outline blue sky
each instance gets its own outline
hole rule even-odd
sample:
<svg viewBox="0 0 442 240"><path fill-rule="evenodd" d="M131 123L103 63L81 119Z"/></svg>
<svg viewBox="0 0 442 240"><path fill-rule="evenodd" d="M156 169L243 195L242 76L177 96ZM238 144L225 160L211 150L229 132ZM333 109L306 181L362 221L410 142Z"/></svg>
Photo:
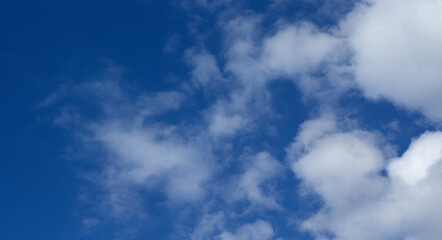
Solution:
<svg viewBox="0 0 442 240"><path fill-rule="evenodd" d="M32 1L3 0L0 4L0 108L4 114L0 123L0 180L2 196L0 202L0 239L91 240L107 239L274 240L438 240L441 233L442 167L442 94L442 55L441 2L437 0L298 0L238 1L224 0Z"/></svg>

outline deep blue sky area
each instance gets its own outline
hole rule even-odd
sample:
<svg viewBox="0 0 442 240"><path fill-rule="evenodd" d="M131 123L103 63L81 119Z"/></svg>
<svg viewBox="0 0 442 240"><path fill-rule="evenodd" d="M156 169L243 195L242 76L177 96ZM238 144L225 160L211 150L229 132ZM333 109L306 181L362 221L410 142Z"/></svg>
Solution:
<svg viewBox="0 0 442 240"><path fill-rule="evenodd" d="M334 0L324 4L314 1L281 1L124 0L97 1L89 0L1 0L0 5L0 186L0 240L105 240L148 239L291 240L330 239L342 233L329 225L320 230L302 229L302 222L314 215L321 209L328 213L335 211L327 196L311 183L307 176L292 168L291 150L296 158L308 154L314 144L304 143L300 134L309 127L303 123L322 116L334 115L337 127L324 135L357 128L382 139L376 142L390 146L386 159L404 154L412 140L424 132L438 130L437 120L427 118L424 106L408 107L406 102L389 95L367 99L363 88L353 82L358 74L346 74L349 83L341 84L341 72L357 68L355 61L340 58L352 58L357 52L341 45L345 43L340 25L357 1ZM293 51L290 44L305 45L310 53L300 50L294 59L278 51L291 69L297 69L298 56L308 62L295 72L273 63L269 51L281 46ZM329 39L321 34L337 38L339 52L318 53L334 55L315 62L316 47L307 47L316 38ZM258 235L252 235L254 227L262 223ZM279 39L273 37L286 30L290 32ZM285 37L295 39L285 46L282 42ZM279 41L274 48L268 47L275 39ZM314 72L332 72L316 77ZM309 86L315 77L322 79Z"/></svg>
<svg viewBox="0 0 442 240"><path fill-rule="evenodd" d="M50 116L36 108L38 103L65 81L82 81L85 76L93 76L101 67L104 58L117 62L130 68L129 77L148 91L162 88L161 81L175 62L167 60L162 51L168 36L183 30L184 16L166 1L145 2L136 1L3 1L0 4L0 26L1 32L0 45L1 79L0 83L1 95L1 108L3 113L1 128L1 155L2 155L0 180L2 192L0 221L2 225L0 235L2 239L89 239L83 233L78 204L79 187L76 183L76 164L62 157L64 149L68 144L63 131L52 127ZM94 239L109 239L104 236Z"/></svg>

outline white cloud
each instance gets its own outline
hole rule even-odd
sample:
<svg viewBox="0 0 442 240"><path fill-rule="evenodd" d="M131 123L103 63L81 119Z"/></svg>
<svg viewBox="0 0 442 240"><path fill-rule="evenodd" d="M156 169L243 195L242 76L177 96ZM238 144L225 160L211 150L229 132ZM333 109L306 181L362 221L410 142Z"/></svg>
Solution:
<svg viewBox="0 0 442 240"><path fill-rule="evenodd" d="M202 240L211 239L216 231L223 230L224 228L225 221L225 217L223 213L219 212L220 213L210 214L204 214L203 216L194 230L191 235L191 239L194 240Z"/></svg>
<svg viewBox="0 0 442 240"><path fill-rule="evenodd" d="M80 112L72 112L64 111L60 117L55 120L58 125L65 125L73 130L84 146L85 153L89 147L95 151L88 157L97 157L106 159L102 162L97 161L101 169L94 174L90 173L84 174L87 179L98 186L101 204L98 208L116 220L128 220L133 217L144 218L143 198L139 195L143 190L155 191L165 194L171 202L194 202L203 199L207 191L204 185L208 183L216 167L216 161L211 152L211 146L206 144L207 135L203 131L195 135L196 129L205 126L193 125L187 128L182 128L159 121L153 121L151 117L160 117L164 113L178 109L186 97L183 93L176 91L159 92L150 94L142 93L135 96L129 96L121 87L117 80L96 80L73 86L65 98L74 97L81 101L87 101L99 114L99 118L91 118Z"/></svg>
<svg viewBox="0 0 442 240"><path fill-rule="evenodd" d="M439 187L442 182L441 172L442 150L440 143L442 139L442 132L428 132L413 141L408 150L400 157L390 160L386 160L377 135L357 130L344 131L336 123L334 128L330 127L325 128L322 135L311 129L317 126L334 126L330 123L330 118L320 118L304 124L298 137L288 151L289 157L293 161L293 170L304 183L309 188L325 202L322 208L314 215L302 223L301 228L314 234L317 239L357 240L418 239L437 240L442 232L439 219L442 212L442 208L439 203L442 199L441 191ZM387 169L387 175L381 173L383 169Z"/></svg>
<svg viewBox="0 0 442 240"><path fill-rule="evenodd" d="M166 128L148 128L128 126L127 123L110 123L102 126L95 126L91 129L95 133L94 139L97 141L105 148L113 162L113 169L115 172L109 181L118 181L124 185L128 184L143 187L157 187L165 185L165 190L170 199L178 201L191 201L200 199L204 194L204 192L202 184L209 179L212 170L209 163L211 159L210 152L204 147L200 146L196 143L184 139L179 135L174 133L174 129Z"/></svg>
<svg viewBox="0 0 442 240"><path fill-rule="evenodd" d="M220 27L225 34L223 39L225 43L224 56L226 60L221 71L215 67L203 67L209 64L211 66L216 65L212 57L205 55L204 60L199 61L204 70L198 71L199 66L195 65L193 72L195 79L209 79L209 81L219 81L221 72L228 76L228 79L223 79L223 85L221 89L225 89L226 93L221 95L211 107L205 111L209 128L214 138L225 137L233 137L240 133L249 131L253 128L256 121L260 116L270 113L270 97L266 87L266 80L263 66L256 57L258 49L259 32L258 25L261 18L252 15L239 17L225 21L220 21ZM212 78L206 78L208 70ZM209 86L214 83L207 83L204 85Z"/></svg>
<svg viewBox="0 0 442 240"><path fill-rule="evenodd" d="M299 178L303 179L306 184L313 187L317 194L321 195L330 207L336 207L351 206L355 202L369 199L377 194L382 186L382 182L380 178L375 175L383 169L383 153L377 148L375 136L369 133L361 131L340 132L336 128L332 129L336 124L331 123L332 120L326 118L324 119L318 119L305 123L297 140L290 149L289 157L299 156L293 164L293 170ZM325 130L321 134L319 130ZM298 151L302 148L302 152Z"/></svg>
<svg viewBox="0 0 442 240"><path fill-rule="evenodd" d="M348 72L345 67L337 64L329 64L326 81L336 80L336 82L326 85L323 79L318 79L310 76L324 63L338 63L347 57L347 52L343 44L343 40L330 33L321 31L311 23L295 23L277 27L277 31L270 35L264 35L260 26L263 20L262 16L250 14L229 19L220 18L219 25L223 33L224 47L220 59L225 60L221 65L214 55L206 52L198 52L189 49L187 56L188 61L193 67L192 74L193 80L212 94L221 96L211 108L206 111L206 118L208 122L210 131L215 138L225 136L235 136L240 133L252 130L260 116L272 114L271 96L267 88L268 83L284 77L292 78L305 94L313 96L319 95L324 91L334 91L330 89L348 89L348 80L344 80L339 76ZM219 93L223 91L228 91L224 95Z"/></svg>
<svg viewBox="0 0 442 240"><path fill-rule="evenodd" d="M376 0L364 5L361 5L350 14L342 26L348 37L348 41L354 52L354 71L356 80L366 96L374 99L385 98L399 105L411 110L419 110L433 120L442 121L442 105L436 103L442 102L442 95L439 91L442 87L442 69L439 65L442 61L442 49L439 45L442 41L442 29L439 24L442 20L442 2L438 0Z"/></svg>
<svg viewBox="0 0 442 240"><path fill-rule="evenodd" d="M318 66L318 64L328 59L333 51L334 51L342 40L324 32L319 31L314 25L307 23L304 23L291 26L290 25L279 30L275 35L264 40L264 56L263 61L268 65L271 70L282 72L289 75L309 72Z"/></svg>
<svg viewBox="0 0 442 240"><path fill-rule="evenodd" d="M246 122L239 114L236 114L232 116L226 116L218 112L217 115L212 116L213 118L212 122L209 129L211 134L215 136L228 135L232 135L236 133L242 128L245 126Z"/></svg>
<svg viewBox="0 0 442 240"><path fill-rule="evenodd" d="M273 179L283 173L283 167L279 162L266 152L262 152L250 157L249 156L249 161L245 161L245 171L239 177L234 180L234 184L230 187L233 194L233 199L246 199L251 203L252 207L255 207L269 209L281 209L281 207L278 203L275 197L274 189L270 187L264 187Z"/></svg>
<svg viewBox="0 0 442 240"><path fill-rule="evenodd" d="M427 132L411 143L411 145L401 158L394 159L388 169L391 177L397 180L400 180L411 186L415 186L428 177L433 166L442 160L442 132Z"/></svg>
<svg viewBox="0 0 442 240"><path fill-rule="evenodd" d="M221 240L270 240L272 239L274 234L272 226L267 222L261 220L257 220L255 223L251 224L246 224L242 226L234 232L224 232L217 237L216 239Z"/></svg>
<svg viewBox="0 0 442 240"><path fill-rule="evenodd" d="M201 86L207 90L215 90L212 88L219 87L223 82L223 78L221 70L219 69L217 59L212 55L206 52L199 52L193 49L186 51L186 59L188 63L192 66L192 78L197 86Z"/></svg>

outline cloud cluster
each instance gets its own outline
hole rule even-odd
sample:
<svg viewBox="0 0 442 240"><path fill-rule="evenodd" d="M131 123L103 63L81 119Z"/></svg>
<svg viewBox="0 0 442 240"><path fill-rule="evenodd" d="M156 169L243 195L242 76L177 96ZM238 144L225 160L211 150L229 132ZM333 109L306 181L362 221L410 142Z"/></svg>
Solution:
<svg viewBox="0 0 442 240"><path fill-rule="evenodd" d="M253 131L260 117L272 115L271 95L268 89L268 84L281 79L291 79L302 91L308 98L323 98L349 89L352 83L342 76L348 74L348 66L340 65L349 54L342 38L334 35L332 31L326 32L320 30L313 24L307 22L277 25L275 30L268 34L262 31L260 26L264 20L262 16L250 14L245 16L235 16L227 19L221 18L219 26L224 38L223 52L218 56L205 50L198 51L194 49L187 51L186 58L192 69L192 78L194 83L203 88L210 96L216 96L215 104L205 110L207 120L211 134L216 138L237 136L238 134ZM327 78L314 78L316 74L324 67L328 69L324 73Z"/></svg>
<svg viewBox="0 0 442 240"><path fill-rule="evenodd" d="M182 121L175 124L169 123L166 115L179 111L184 101L194 92L180 89L162 92L130 94L121 86L122 77L114 75L114 79L108 79L107 74L120 67L111 65L100 77L74 86L63 86L45 101L45 106L64 101L63 98L73 102L88 102L83 106L72 108L65 105L62 109L62 113L55 121L58 126L63 126L73 131L85 150L90 146L93 152L83 154L87 157L95 158L99 168L96 172L84 174L86 178L95 184L99 190L99 199L95 208L100 210L117 221L129 221L133 219L145 218L146 214L142 192L147 191L163 195L173 204L182 205L197 203L205 205L214 193L225 186L214 186L214 179L228 163L223 159L224 154L215 152L223 149L224 145L229 145L228 139L224 140L220 136L234 135L235 126L217 113L213 122L209 117L198 123ZM244 164L240 163L243 170L232 173L232 189L228 189L229 193L221 199L226 204L241 201L257 209L277 209L281 208L271 194L273 190L268 184L283 171L282 165L268 153L262 152L248 156ZM210 116L210 112L224 106L225 101L214 103L207 112L202 111L201 116ZM194 239L205 238L197 236L214 236L213 231L203 230L194 232ZM89 111L98 113L90 116ZM208 86L204 91L212 91ZM195 88L201 87L191 84Z"/></svg>
<svg viewBox="0 0 442 240"><path fill-rule="evenodd" d="M362 240L369 239L385 240L390 239L438 239L441 233L438 217L442 212L438 203L441 199L440 184L441 184L442 132L426 132L412 141L409 147L400 157L392 158L381 136L377 133L362 131L352 124L344 126L337 123L336 117L327 115L320 118L305 122L288 151L288 157L293 162L292 169L296 175L311 192L324 202L320 210L302 223L301 229L312 233L316 239ZM437 102L442 100L438 91L442 86L442 77L440 65L442 55L440 45L442 33L439 25L442 6L439 1L405 1L385 0L360 4L340 22L341 33L353 53L349 59L354 81L368 99L386 99L401 107L411 111L419 111L436 123L441 122L442 110Z"/></svg>
<svg viewBox="0 0 442 240"><path fill-rule="evenodd" d="M323 200L324 204L318 212L302 223L301 228L314 234L317 239L363 240L367 239L438 239L441 233L441 226L438 220L442 210L439 204L442 195L439 187L442 182L441 174L442 150L442 132L428 132L415 139L405 153L400 157L392 159L387 159L388 154L382 147L382 139L375 134L368 132L354 129L348 130L337 124L333 118L323 117L305 122L296 140L289 149L288 155L293 161L292 168L295 173L312 192Z"/></svg>
<svg viewBox="0 0 442 240"><path fill-rule="evenodd" d="M438 187L441 183L442 132L426 132L412 141L409 147L400 157L392 158L381 146L383 141L379 134L359 130L354 126L339 126L334 117L326 116L305 122L294 142L288 150L288 156L293 162L292 168L296 175L314 195L318 196L324 203L318 212L302 223L301 229L311 232L318 239L362 240L367 239L438 239L441 233L438 218L442 210L437 202L441 200L441 193ZM442 99L438 91L442 86L442 77L440 65L442 55L440 45L442 34L439 24L442 6L439 1L405 1L385 0L360 4L339 24L349 48L354 52L350 59L354 76L354 81L368 99L386 99L401 107L411 111L419 111L436 123L440 123L442 112L439 103Z"/></svg>

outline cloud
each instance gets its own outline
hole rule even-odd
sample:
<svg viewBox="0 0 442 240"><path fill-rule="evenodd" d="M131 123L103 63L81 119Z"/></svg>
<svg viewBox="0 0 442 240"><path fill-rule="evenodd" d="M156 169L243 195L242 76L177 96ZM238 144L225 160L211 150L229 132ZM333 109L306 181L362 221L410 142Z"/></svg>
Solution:
<svg viewBox="0 0 442 240"><path fill-rule="evenodd" d="M215 238L215 239L220 240L270 240L272 239L274 234L272 226L267 222L261 220L257 220L255 223L251 224L246 224L237 229L235 232L224 232Z"/></svg>
<svg viewBox="0 0 442 240"><path fill-rule="evenodd" d="M410 186L415 186L427 178L431 172L431 170L438 162L442 160L442 145L440 144L442 141L442 132L428 132L413 141L408 149L401 158L393 159L393 160L388 169L391 177L404 182Z"/></svg>
<svg viewBox="0 0 442 240"><path fill-rule="evenodd" d="M247 122L238 114L236 114L232 116L226 116L226 115L219 112L217 114L213 116L213 121L209 129L210 133L215 136L226 135L233 135L246 125Z"/></svg>
<svg viewBox="0 0 442 240"><path fill-rule="evenodd" d="M112 163L112 169L114 173L106 181L118 182L124 185L134 185L147 188L152 187L156 188L164 185L164 189L170 199L177 201L191 201L200 199L204 196L203 183L209 179L212 170L209 162L212 157L208 151L203 147L194 142L184 139L171 128L165 127L158 127L154 128L134 126L128 126L127 123L120 123L116 122L92 127L92 131L94 135L93 139L101 144L107 152Z"/></svg>
<svg viewBox="0 0 442 240"><path fill-rule="evenodd" d="M235 183L230 187L233 192L233 199L247 199L253 207L276 210L280 210L281 208L277 201L274 190L270 187L268 185L271 181L282 174L284 169L282 165L279 162L266 152L262 152L252 156L251 156L249 161L245 163L246 167L244 172L234 180Z"/></svg>
<svg viewBox="0 0 442 240"><path fill-rule="evenodd" d="M87 229L93 228L100 224L100 220L96 218L86 218L84 219L83 220L83 226L84 224Z"/></svg>
<svg viewBox="0 0 442 240"><path fill-rule="evenodd" d="M352 81L352 70L348 63L348 58L352 55L346 43L346 40L339 31L333 28L327 29L320 29L312 23L306 22L296 22L294 23L280 25L275 33L263 39L262 54L260 59L269 79L275 81L282 79L291 79L301 91L304 97L308 99L320 100L322 104L329 105L349 90L354 88L354 84Z"/></svg>
<svg viewBox="0 0 442 240"><path fill-rule="evenodd" d="M442 180L440 176L442 155L442 150L439 143L442 137L442 132L428 132L415 139L405 153L400 157L387 160L385 151L381 146L382 140L375 134L368 132L352 129L346 130L328 117L324 117L306 122L302 127L298 136L295 141L288 150L288 156L293 162L293 170L311 192L322 199L323 205L321 209L301 224L301 229L311 232L318 239L360 240L377 239L381 240L394 239L438 239L441 233L441 227L438 220L442 210L438 203L441 199L441 192L439 188ZM320 131L315 126L322 126Z"/></svg>
<svg viewBox="0 0 442 240"><path fill-rule="evenodd" d="M164 53L169 54L176 53L180 46L180 39L181 41L180 35L176 34L169 36L166 41L163 49Z"/></svg>
<svg viewBox="0 0 442 240"><path fill-rule="evenodd" d="M213 88L224 87L221 83L225 83L223 77L221 70L219 69L217 60L212 54L202 51L198 51L194 49L189 49L186 53L186 58L187 62L191 65L192 69L192 78L196 86L202 86L206 91L210 91L216 90Z"/></svg>
<svg viewBox="0 0 442 240"><path fill-rule="evenodd" d="M339 64L348 57L343 39L330 32L321 31L314 24L306 22L281 25L275 25L276 30L266 34L261 27L263 16L255 14L249 14L244 16L224 17L220 18L218 25L223 34L223 51L217 56L205 50L198 51L191 49L187 51L186 59L192 68L192 78L196 85L202 87L209 96L215 96L215 103L205 111L211 134L216 138L233 137L245 132L249 132L254 129L258 119L263 116L271 116L273 112L271 104L271 95L267 87L270 82L279 80L283 78L290 78L298 85L306 96L315 98L322 94L321 98L336 90L341 92L350 88L349 80L342 76L348 73L347 67ZM323 66L327 66L326 77L320 78L313 77Z"/></svg>
<svg viewBox="0 0 442 240"><path fill-rule="evenodd" d="M318 30L314 25L307 23L290 25L279 30L275 35L264 40L264 54L263 61L268 65L271 70L278 71L288 75L303 73L313 71L318 65L320 63L326 60L337 47L341 40L332 35Z"/></svg>
<svg viewBox="0 0 442 240"><path fill-rule="evenodd" d="M200 240L211 239L215 233L216 232L224 229L225 222L226 218L224 213L218 212L219 213L211 214L204 214L201 218L198 224L194 230L191 235L191 239L194 240Z"/></svg>
<svg viewBox="0 0 442 240"><path fill-rule="evenodd" d="M202 200L206 195L207 190L204 185L210 181L217 164L210 147L206 142L208 138L202 130L200 134L195 134L196 129L205 127L197 124L184 128L166 122L165 114L178 110L186 98L184 93L175 90L152 93L138 93L131 96L121 85L121 78L114 75L115 79L108 79L109 70L104 75L90 81L70 86L68 92L64 86L60 90L56 91L57 99L50 97L52 105L57 101L65 101L64 109L55 120L57 126L64 126L72 131L82 146L83 156L91 159L91 163L99 165L97 172L88 172L83 174L85 178L95 185L99 190L97 194L99 209L118 221L125 221L135 217L144 219L145 215L141 193L146 190L164 194L169 201L178 203L185 202L194 202ZM77 104L70 107L70 101Z"/></svg>
<svg viewBox="0 0 442 240"><path fill-rule="evenodd" d="M440 45L442 38L442 30L439 24L442 20L440 13L442 9L442 3L437 0L407 0L403 1L395 0L377 0L364 4L360 4L347 18L341 25L348 37L348 42L354 53L353 61L355 80L366 96L373 99L385 98L398 105L413 111L420 111L434 121L442 121L442 108L440 104L434 104L442 101L442 95L438 92L442 87L442 69L439 65L442 61L442 49Z"/></svg>
<svg viewBox="0 0 442 240"><path fill-rule="evenodd" d="M321 195L330 207L353 206L353 202L362 201L376 195L382 185L382 179L377 177L377 173L381 171L383 167L383 155L376 145L376 137L367 132L361 131L339 132L333 125L332 120L326 118L324 119L317 119L303 125L300 135L290 149L289 156L295 156L300 154L299 150L302 149L301 154L292 165L293 170L299 178L303 179L306 184L313 187L317 193Z"/></svg>
<svg viewBox="0 0 442 240"><path fill-rule="evenodd" d="M270 107L270 97L266 85L266 81L261 64L255 57L255 50L258 50L257 46L258 24L260 20L258 16L251 15L251 16L238 17L219 23L221 29L224 33L225 48L223 54L226 62L218 63L213 56L206 53L202 54L193 55L192 59L195 64L193 70L193 78L199 82L210 91L212 86L217 86L217 92L211 91L212 96L216 96L215 103L204 111L206 120L209 126L209 130L215 139L230 137L234 137L241 133L248 132L254 128L256 121L260 116L271 114ZM216 66L220 64L224 65L221 70ZM218 84L221 80L222 85Z"/></svg>

